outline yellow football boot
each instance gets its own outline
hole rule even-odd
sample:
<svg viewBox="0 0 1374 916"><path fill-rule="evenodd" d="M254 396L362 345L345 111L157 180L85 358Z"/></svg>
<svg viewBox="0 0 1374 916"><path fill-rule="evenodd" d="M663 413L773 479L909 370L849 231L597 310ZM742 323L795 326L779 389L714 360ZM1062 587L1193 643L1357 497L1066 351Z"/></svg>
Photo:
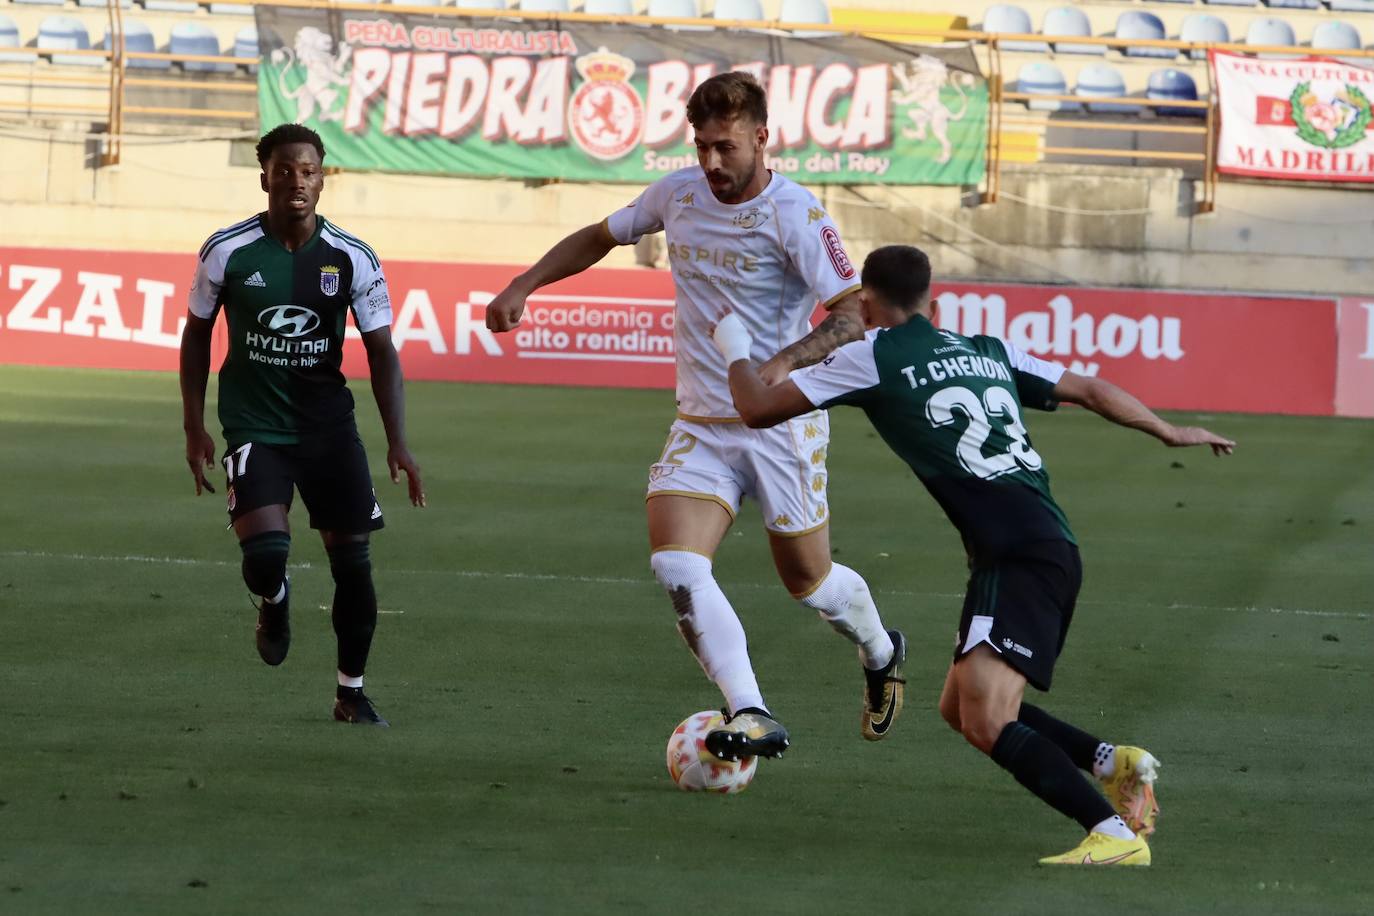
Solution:
<svg viewBox="0 0 1374 916"><path fill-rule="evenodd" d="M1151 853L1145 839L1139 835L1129 840L1120 839L1104 833L1095 832L1089 834L1077 847L1065 853L1040 859L1039 863L1043 865L1102 865L1147 866L1151 865Z"/></svg>
<svg viewBox="0 0 1374 916"><path fill-rule="evenodd" d="M1112 776L1101 779L1104 792L1118 814L1134 832L1146 836L1153 834L1160 809L1155 797L1154 786L1161 762L1145 749L1133 746L1117 745L1115 749L1115 768Z"/></svg>
<svg viewBox="0 0 1374 916"><path fill-rule="evenodd" d="M864 740L877 741L885 738L902 707L905 681L902 675L902 666L906 657L907 646L905 637L899 630L887 630L894 646L892 659L885 668L874 670L864 669L865 683L861 725L861 733Z"/></svg>

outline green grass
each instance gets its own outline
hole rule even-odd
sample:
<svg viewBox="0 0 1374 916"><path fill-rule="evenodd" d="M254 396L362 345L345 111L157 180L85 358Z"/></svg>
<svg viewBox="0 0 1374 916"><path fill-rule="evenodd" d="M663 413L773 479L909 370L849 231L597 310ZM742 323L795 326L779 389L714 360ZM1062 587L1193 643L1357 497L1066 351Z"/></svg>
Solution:
<svg viewBox="0 0 1374 916"><path fill-rule="evenodd" d="M835 412L831 468L836 555L868 577L887 619L912 637L907 710L890 740L871 746L857 737L860 680L852 651L776 585L755 509L749 507L718 557L718 576L744 618L764 691L793 733L795 748L740 797L700 797L675 790L662 763L667 734L681 717L720 702L675 633L673 614L648 571L641 491L670 419L667 393L411 384L412 446L424 467L432 507L416 511L379 475L388 526L373 542L382 616L368 686L395 727L383 733L330 722L334 662L325 554L297 505L293 553L295 644L283 668L265 669L252 649L252 621L219 497L194 498L184 462L176 381L168 375L0 368L0 913L655 913L745 909L795 913L1369 913L1374 881L1364 861L1374 698L1374 439L1369 422L1218 415L1205 421L1241 442L1232 460L1172 451L1074 410L1031 417L1035 440L1084 547L1086 590L1047 707L1108 739L1145 744L1164 760L1153 868L1066 873L1035 868L1035 858L1073 845L1078 828L1036 801L944 727L933 707L948 659L965 571L955 532L854 411ZM366 387L357 385L374 472L385 452Z"/></svg>

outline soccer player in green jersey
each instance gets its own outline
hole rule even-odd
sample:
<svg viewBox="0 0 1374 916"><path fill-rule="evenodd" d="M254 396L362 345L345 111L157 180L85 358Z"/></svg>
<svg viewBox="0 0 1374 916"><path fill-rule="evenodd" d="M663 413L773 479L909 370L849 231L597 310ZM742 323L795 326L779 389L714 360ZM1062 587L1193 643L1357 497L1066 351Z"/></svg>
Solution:
<svg viewBox="0 0 1374 916"><path fill-rule="evenodd" d="M203 424L214 320L223 311L230 342L220 373L218 411L224 434L228 512L242 551L242 574L250 593L258 598L257 650L266 664L281 665L289 650L288 511L297 488L325 545L335 586L331 619L337 638L338 684L333 714L336 720L387 726L363 691L363 675L378 616L371 569L369 536L384 525L353 414L354 402L340 369L346 323L350 311L364 342L373 390L388 440L387 464L394 483L406 472L411 504L426 505L420 470L406 443L403 376L390 333L391 305L382 267L371 248L315 212L323 184L323 144L314 130L288 123L267 132L256 146L268 210L213 234L201 249L181 346L180 374L187 459L198 493L212 489L205 472L214 465L215 443Z"/></svg>
<svg viewBox="0 0 1374 916"><path fill-rule="evenodd" d="M1230 454L1235 443L1198 427L1176 427L1158 417L1130 394L1104 380L1077 375L992 336L961 336L933 325L928 258L916 247L890 246L874 250L863 264L861 303L868 334L775 386L766 385L749 359L749 333L734 314L724 316L712 334L727 363L733 401L749 427L767 427L807 411L838 405L860 406L889 447L910 466L962 535L971 570L954 655L938 706L945 721L1039 798L1082 825L1088 836L1070 852L1042 859L1041 863L1149 865L1151 853L1144 837L1153 831L1158 809L1152 790L1159 761L1141 748L1106 743L1022 700L1026 683L1046 692L1069 627L1082 578L1078 549L1066 517L1051 495L1047 473L1022 421L1020 406L1051 410L1061 401L1079 404L1109 420L1150 434L1170 446L1208 445L1217 454ZM1079 770L1092 772L1103 784L1105 800Z"/></svg>

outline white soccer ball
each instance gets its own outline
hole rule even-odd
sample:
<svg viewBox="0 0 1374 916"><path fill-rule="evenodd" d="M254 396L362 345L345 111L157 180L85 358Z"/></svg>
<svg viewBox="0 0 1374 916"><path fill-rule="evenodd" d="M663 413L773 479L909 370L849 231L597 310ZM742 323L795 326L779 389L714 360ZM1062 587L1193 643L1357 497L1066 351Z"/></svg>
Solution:
<svg viewBox="0 0 1374 916"><path fill-rule="evenodd" d="M722 713L716 710L706 710L691 715L675 728L668 742L666 756L668 770L676 785L685 791L702 791L726 794L742 792L751 782L757 769L757 758L751 757L736 761L718 759L705 748L706 733L724 721Z"/></svg>

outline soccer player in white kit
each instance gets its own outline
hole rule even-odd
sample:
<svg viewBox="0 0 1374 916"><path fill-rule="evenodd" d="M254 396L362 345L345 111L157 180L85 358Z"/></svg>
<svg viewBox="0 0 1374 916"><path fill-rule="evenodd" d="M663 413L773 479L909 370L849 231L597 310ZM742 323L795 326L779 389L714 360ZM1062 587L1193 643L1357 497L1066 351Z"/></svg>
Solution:
<svg viewBox="0 0 1374 916"><path fill-rule="evenodd" d="M650 185L633 203L562 240L488 304L485 324L496 332L516 327L528 296L540 287L589 268L617 246L633 244L646 234L665 230L676 293L677 414L660 459L651 467L646 500L652 569L672 601L681 634L726 701L726 721L706 737L707 748L720 757L780 756L789 743L788 731L769 713L751 666L743 626L712 575L712 558L746 495L759 501L778 575L789 592L857 646L866 677L860 733L869 741L884 738L901 706L906 641L899 631L885 629L864 579L830 558L825 462L829 436L828 416L819 410L768 430L751 430L742 423L731 399L726 364L712 342L712 327L733 312L749 327L765 380L776 384L792 370L818 362L839 346L864 335L857 294L859 281L832 221L809 191L766 168L764 152L768 140L766 93L749 73L727 72L704 81L686 104L701 166L682 169ZM809 319L818 301L830 311L813 331Z"/></svg>

